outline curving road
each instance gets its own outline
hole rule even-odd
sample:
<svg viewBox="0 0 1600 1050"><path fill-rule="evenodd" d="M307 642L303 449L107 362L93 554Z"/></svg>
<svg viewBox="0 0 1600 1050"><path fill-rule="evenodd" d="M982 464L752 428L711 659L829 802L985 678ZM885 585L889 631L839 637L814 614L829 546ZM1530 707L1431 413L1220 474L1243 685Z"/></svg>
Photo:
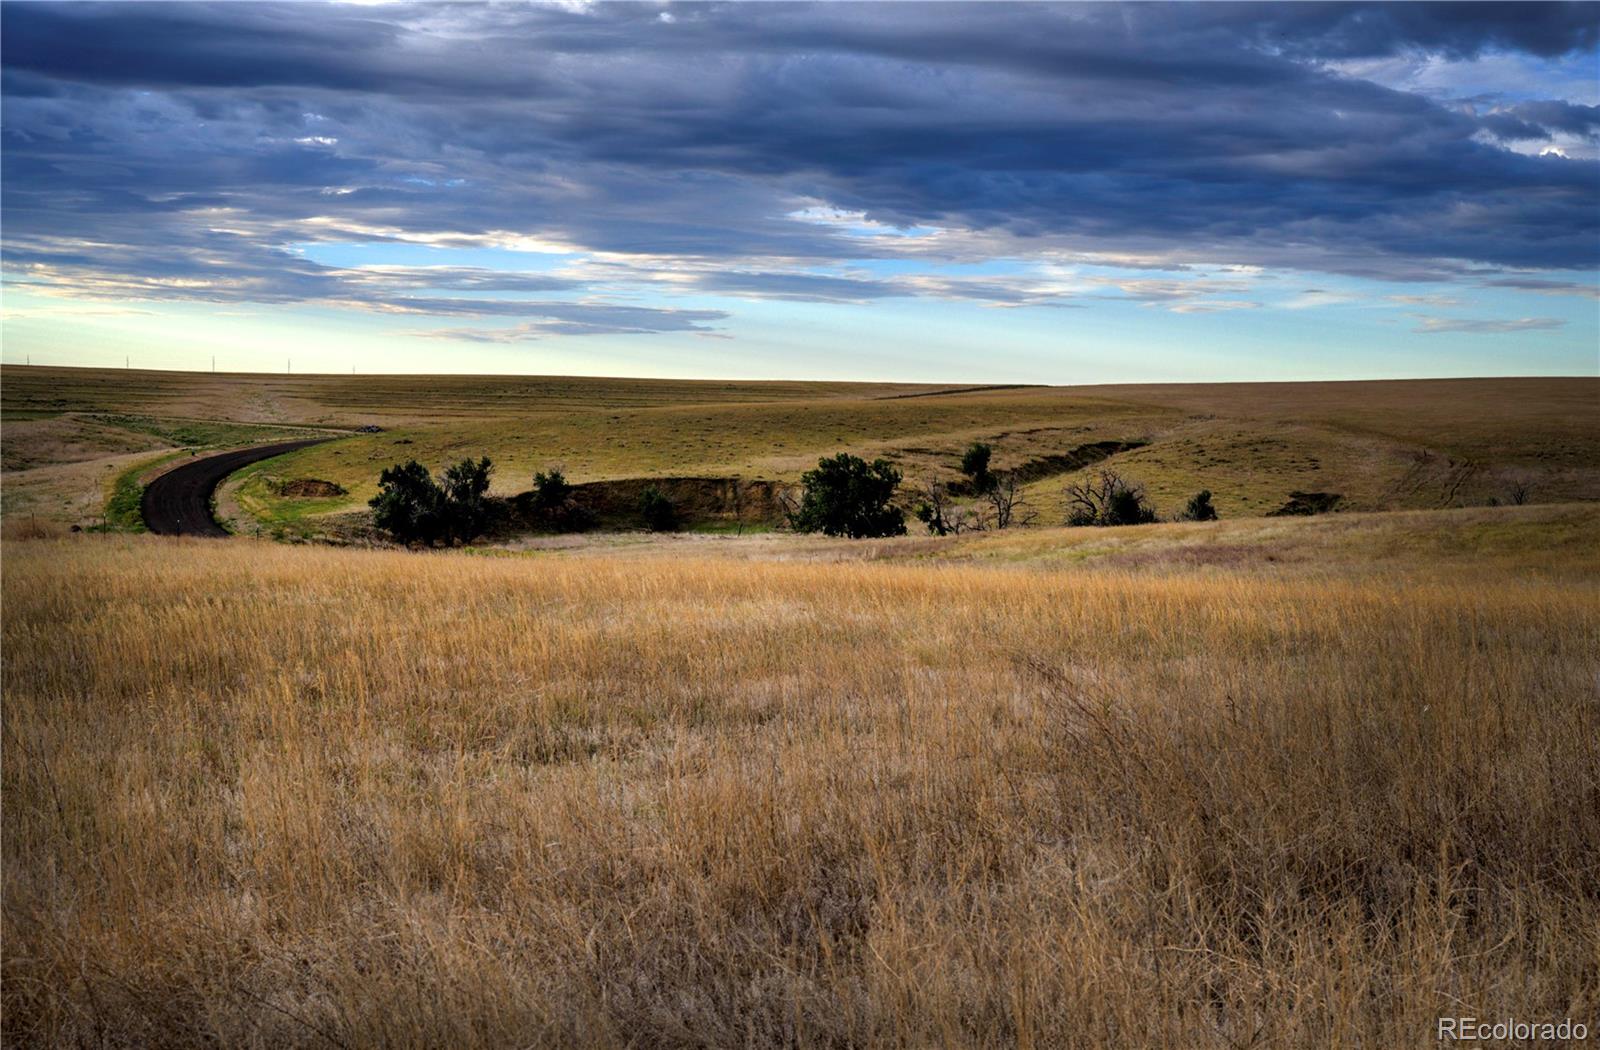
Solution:
<svg viewBox="0 0 1600 1050"><path fill-rule="evenodd" d="M215 489L228 475L252 463L330 440L329 436L239 449L195 460L159 476L146 487L141 497L141 514L149 531L163 535L225 537L231 535L217 523L211 514L211 499Z"/></svg>

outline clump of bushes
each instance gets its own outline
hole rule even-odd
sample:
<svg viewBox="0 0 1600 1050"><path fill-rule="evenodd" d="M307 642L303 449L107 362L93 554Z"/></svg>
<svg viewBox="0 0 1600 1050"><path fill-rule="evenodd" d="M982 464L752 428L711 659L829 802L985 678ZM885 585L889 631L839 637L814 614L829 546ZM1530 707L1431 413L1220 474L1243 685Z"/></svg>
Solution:
<svg viewBox="0 0 1600 1050"><path fill-rule="evenodd" d="M654 486L649 486L640 495L640 512L647 528L654 532L664 532L676 530L677 518L675 504Z"/></svg>
<svg viewBox="0 0 1600 1050"><path fill-rule="evenodd" d="M1070 526L1116 526L1154 523L1158 520L1153 508L1149 507L1143 487L1125 479L1114 470L1102 469L1091 474L1082 481L1070 484L1067 489L1068 509L1066 524Z"/></svg>
<svg viewBox="0 0 1600 1050"><path fill-rule="evenodd" d="M556 532L579 532L594 527L596 517L590 509L574 501L574 486L566 480L560 467L553 467L548 472L542 471L534 473L532 491L527 497L527 506L537 523Z"/></svg>
<svg viewBox="0 0 1600 1050"><path fill-rule="evenodd" d="M975 441L968 446L961 458L960 469L966 480L953 482L927 481L922 484L922 497L914 509L915 516L926 525L930 533L941 536L969 531L981 531L1031 524L1037 516L1024 496L1023 482L1015 471L996 472L991 469L992 445ZM954 502L957 496L977 496L977 505L959 506Z"/></svg>
<svg viewBox="0 0 1600 1050"><path fill-rule="evenodd" d="M817 468L802 475L804 493L799 505L787 515L791 527L799 532L820 532L826 535L859 538L901 535L905 533L904 512L891 502L902 477L901 472L881 457L870 464L859 457L846 453L819 460Z"/></svg>
<svg viewBox="0 0 1600 1050"><path fill-rule="evenodd" d="M442 540L447 544L471 540L483 532L488 520L487 493L493 468L490 460L486 457L476 461L468 459L448 467L438 481L416 459L383 470L379 478L379 493L370 500L376 525L401 542L431 545Z"/></svg>
<svg viewBox="0 0 1600 1050"><path fill-rule="evenodd" d="M536 472L533 478L533 504L536 509L547 513L560 509L570 500L573 487L566 480L562 471L558 468L553 468L547 473L542 471Z"/></svg>
<svg viewBox="0 0 1600 1050"><path fill-rule="evenodd" d="M401 542L415 542L432 543L444 533L443 492L427 469L414 459L404 464L383 469L379 478L379 493L368 502L374 511L374 524Z"/></svg>
<svg viewBox="0 0 1600 1050"><path fill-rule="evenodd" d="M1270 512L1265 516L1307 516L1331 512L1343 498L1339 493L1290 491L1289 500L1276 510Z"/></svg>
<svg viewBox="0 0 1600 1050"><path fill-rule="evenodd" d="M1208 490L1203 490L1191 497L1184 509L1178 516L1179 521L1213 521L1218 520L1218 514L1212 502L1212 493Z"/></svg>
<svg viewBox="0 0 1600 1050"><path fill-rule="evenodd" d="M992 454L992 447L986 443L974 442L965 450L962 459L960 469L967 478L973 494L984 495L990 492L996 487L997 479L991 472L989 466Z"/></svg>
<svg viewBox="0 0 1600 1050"><path fill-rule="evenodd" d="M490 459L484 457L474 463L470 458L446 468L441 486L444 496L446 535L448 540L470 540L483 532L488 520L487 493L493 468Z"/></svg>

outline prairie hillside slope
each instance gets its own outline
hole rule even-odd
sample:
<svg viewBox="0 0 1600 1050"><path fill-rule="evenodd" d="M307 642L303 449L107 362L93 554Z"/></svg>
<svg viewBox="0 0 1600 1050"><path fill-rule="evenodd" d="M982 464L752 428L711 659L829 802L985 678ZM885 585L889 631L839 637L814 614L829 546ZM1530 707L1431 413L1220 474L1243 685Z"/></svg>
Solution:
<svg viewBox="0 0 1600 1050"><path fill-rule="evenodd" d="M843 450L895 460L909 482L953 477L961 449L974 440L993 444L997 469L1032 468L1100 440L1145 443L1115 458L1118 468L1146 485L1159 509L1170 515L1197 489L1209 488L1224 517L1260 515L1283 505L1293 491L1338 492L1347 510L1420 509L1504 501L1514 487L1540 502L1600 499L1600 378L1121 386L952 388L890 384L708 382L525 377L271 377L9 368L0 371L8 517L22 511L65 522L81 514L85 500L65 490L103 463L102 486L134 452L270 441L292 428L317 427L345 437L262 466L235 504L266 520L300 520L363 506L383 466L413 457L436 469L452 458L486 454L497 462L496 493L526 490L533 471L561 464L572 481L681 476L791 481L823 455ZM1027 485L1041 522L1060 521L1065 475L1046 470ZM347 490L345 498L307 502L274 495L267 480L325 479ZM384 427L382 433L352 433L366 423Z"/></svg>

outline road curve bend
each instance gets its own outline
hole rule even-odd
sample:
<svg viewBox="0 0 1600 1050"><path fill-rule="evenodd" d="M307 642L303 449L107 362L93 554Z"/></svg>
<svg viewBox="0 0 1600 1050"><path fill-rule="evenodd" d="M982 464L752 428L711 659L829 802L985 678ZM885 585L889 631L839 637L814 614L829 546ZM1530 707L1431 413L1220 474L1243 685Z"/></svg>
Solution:
<svg viewBox="0 0 1600 1050"><path fill-rule="evenodd" d="M148 531L162 535L225 537L230 535L214 518L211 512L211 500L216 487L230 474L252 463L330 440L327 436L245 448L209 456L186 464L159 476L146 487L141 498L141 513Z"/></svg>

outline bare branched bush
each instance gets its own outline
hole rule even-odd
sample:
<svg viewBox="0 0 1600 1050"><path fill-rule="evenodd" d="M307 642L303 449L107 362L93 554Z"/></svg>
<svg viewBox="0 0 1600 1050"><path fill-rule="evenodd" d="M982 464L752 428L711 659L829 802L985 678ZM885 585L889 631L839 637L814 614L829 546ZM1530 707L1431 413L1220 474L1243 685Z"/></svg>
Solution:
<svg viewBox="0 0 1600 1050"><path fill-rule="evenodd" d="M979 501L974 504L963 504L957 500L948 484L936 481L923 481L920 486L921 498L914 511L915 516L926 525L930 533L941 536L1008 528L1012 525L1029 525L1038 517L1023 497L1020 485L1009 475L984 474L985 488Z"/></svg>
<svg viewBox="0 0 1600 1050"><path fill-rule="evenodd" d="M962 532L962 514L946 483L940 481L925 479L919 483L920 499L914 510L914 516L924 523L930 533L941 536Z"/></svg>
<svg viewBox="0 0 1600 1050"><path fill-rule="evenodd" d="M1157 520L1154 511L1148 506L1143 487L1126 480L1114 470L1108 468L1094 471L1081 480L1069 484L1066 491L1068 510L1066 524L1073 526L1115 526L1153 523Z"/></svg>
<svg viewBox="0 0 1600 1050"><path fill-rule="evenodd" d="M992 475L990 484L983 497L993 512L992 520L996 529L1005 529L1013 525L1026 526L1036 520L1037 514L1025 498L1022 487L1013 474Z"/></svg>

